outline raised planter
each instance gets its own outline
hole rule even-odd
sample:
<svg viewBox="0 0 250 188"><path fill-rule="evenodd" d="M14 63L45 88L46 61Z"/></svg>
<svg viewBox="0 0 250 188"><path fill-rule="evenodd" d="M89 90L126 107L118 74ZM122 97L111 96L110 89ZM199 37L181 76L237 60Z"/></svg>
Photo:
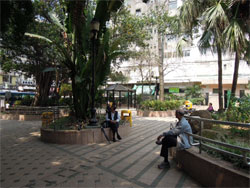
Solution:
<svg viewBox="0 0 250 188"><path fill-rule="evenodd" d="M100 128L87 129L83 129L79 131L77 130L58 130L54 131L53 129L47 129L41 128L41 140L48 143L65 144L79 144L84 145L92 143L99 143L106 142L106 139ZM131 128L127 125L123 125L119 127L119 133L122 137L126 137L129 133ZM112 135L110 128L104 128L105 131L110 140L112 140Z"/></svg>
<svg viewBox="0 0 250 188"><path fill-rule="evenodd" d="M137 110L137 115L143 117L175 117L175 110L159 111L152 111L144 110L146 111L141 110Z"/></svg>
<svg viewBox="0 0 250 188"><path fill-rule="evenodd" d="M250 181L250 177L249 173L245 172L234 167L229 163L216 158L213 158L204 153L203 155L199 154L197 148L192 148L187 150L177 151L175 160L179 163L181 167L188 175L192 177L202 185L206 187L249 187Z"/></svg>

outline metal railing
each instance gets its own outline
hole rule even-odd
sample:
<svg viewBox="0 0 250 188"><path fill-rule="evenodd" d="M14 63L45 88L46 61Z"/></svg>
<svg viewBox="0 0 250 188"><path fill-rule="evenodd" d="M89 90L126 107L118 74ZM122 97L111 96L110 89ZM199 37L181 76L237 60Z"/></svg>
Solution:
<svg viewBox="0 0 250 188"><path fill-rule="evenodd" d="M204 122L208 122L216 124L231 125L229 126L240 127L250 128L250 124L249 123L247 124L234 122L222 121L208 119L197 117L199 116L185 116L186 120L187 119L195 120L200 122L199 124L200 128L199 135L192 134L188 133L186 133L188 136L188 140L190 144L190 145L199 147L199 153L201 153L203 147L228 155L243 159L244 163L249 166L250 166L250 158L248 157L247 156L248 152L250 155L250 148L246 148L229 144L227 143L221 142L207 138L201 136L201 134L204 124ZM209 145L204 143L205 142L206 142L232 149L236 149L241 152L241 155L231 152L215 147ZM199 141L195 143L191 143L190 139L191 136L195 139Z"/></svg>

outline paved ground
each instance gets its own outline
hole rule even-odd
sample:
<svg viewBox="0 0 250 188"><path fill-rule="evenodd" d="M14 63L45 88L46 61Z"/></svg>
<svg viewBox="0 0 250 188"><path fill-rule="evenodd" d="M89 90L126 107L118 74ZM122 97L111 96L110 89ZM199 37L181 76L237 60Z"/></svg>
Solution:
<svg viewBox="0 0 250 188"><path fill-rule="evenodd" d="M169 127L170 122L175 120L171 119L134 118L133 123L132 132L127 138L123 138L120 142L109 144L105 143L101 144L81 145L60 145L43 143L39 139L39 129L42 122L0 120L1 146L1 158L0 187L199 187L199 185L186 174L176 168L176 164L171 160L171 168L166 170L158 170L157 165L163 160L159 155L160 147L155 144L156 137Z"/></svg>

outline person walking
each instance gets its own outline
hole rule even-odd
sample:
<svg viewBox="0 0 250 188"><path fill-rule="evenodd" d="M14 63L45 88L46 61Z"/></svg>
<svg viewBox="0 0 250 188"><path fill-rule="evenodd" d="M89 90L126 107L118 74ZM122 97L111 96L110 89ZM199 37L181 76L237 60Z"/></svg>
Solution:
<svg viewBox="0 0 250 188"><path fill-rule="evenodd" d="M168 159L168 148L177 146L177 149L187 149L191 147L191 146L188 140L188 135L184 132L191 133L192 135L192 130L190 125L184 116L184 111L182 110L176 110L176 112L175 114L177 119L179 120L174 128L170 129L169 131L165 132L157 137L157 139L156 143L163 146L161 148L160 156L164 158L164 161L160 164L158 166L159 169L169 168L170 166ZM190 139L190 140L192 144L192 136Z"/></svg>

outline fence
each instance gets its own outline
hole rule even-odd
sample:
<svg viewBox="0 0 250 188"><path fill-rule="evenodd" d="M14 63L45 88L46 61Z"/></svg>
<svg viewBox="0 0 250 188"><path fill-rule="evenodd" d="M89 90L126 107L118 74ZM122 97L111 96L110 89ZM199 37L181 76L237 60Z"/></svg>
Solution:
<svg viewBox="0 0 250 188"><path fill-rule="evenodd" d="M250 154L250 148L245 148L237 146L236 146L226 143L221 142L206 138L201 136L202 129L204 124L204 122L210 122L216 124L220 124L232 126L237 127L241 127L250 128L250 124L238 123L234 122L222 121L208 119L202 118L195 116L185 116L185 118L193 120L199 121L200 128L199 135L198 135L187 133L186 133L190 139L191 136L195 139L199 141L195 143L191 143L189 139L189 143L194 146L198 146L199 148L199 153L201 153L202 149L202 147L217 151L218 152L233 156L239 158L243 159L244 163L249 166L250 166L250 158L246 156L248 155L246 154ZM206 142L221 146L228 148L235 149L239 150L241 153L241 155L234 153L215 147L209 145L204 143L205 142Z"/></svg>

